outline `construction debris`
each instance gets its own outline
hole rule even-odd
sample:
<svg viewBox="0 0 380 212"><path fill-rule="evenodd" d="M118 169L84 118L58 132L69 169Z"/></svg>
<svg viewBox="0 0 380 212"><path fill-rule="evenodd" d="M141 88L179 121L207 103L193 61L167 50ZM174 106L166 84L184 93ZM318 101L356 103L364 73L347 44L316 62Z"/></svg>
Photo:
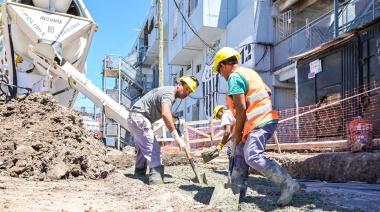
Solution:
<svg viewBox="0 0 380 212"><path fill-rule="evenodd" d="M82 118L79 113L62 106L50 95L33 94L28 96L20 96L17 100L13 100L5 105L0 106L0 161L5 161L13 157L15 159L0 167L0 173L7 174L14 177L26 178L34 180L51 180L66 179L78 177L91 179L106 178L109 173L114 171L115 167L109 163L106 153L107 151L99 136L95 133L84 128Z"/></svg>

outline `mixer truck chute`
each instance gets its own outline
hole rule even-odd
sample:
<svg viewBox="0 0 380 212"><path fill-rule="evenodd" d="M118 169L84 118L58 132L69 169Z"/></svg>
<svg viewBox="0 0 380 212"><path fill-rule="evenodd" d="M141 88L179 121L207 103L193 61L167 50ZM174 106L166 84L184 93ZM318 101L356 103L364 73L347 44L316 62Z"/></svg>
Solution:
<svg viewBox="0 0 380 212"><path fill-rule="evenodd" d="M85 77L86 71L86 60L93 36L98 27L93 21L84 4L81 0L72 1L68 0L7 0L1 4L2 20L2 32L0 38L0 42L3 46L0 50L1 67L0 72L0 99L6 100L9 96L17 94L24 94L26 89L33 92L51 92L61 105L71 108L75 101L79 91L103 110L106 116L116 121L128 130L127 120L129 112L125 107L119 104L93 84L90 80Z"/></svg>
<svg viewBox="0 0 380 212"><path fill-rule="evenodd" d="M22 87L32 89L32 92L50 92L57 95L55 97L61 104L70 108L72 107L79 92L72 89L64 79L51 75L48 70L48 67L44 67L34 61L28 54L28 46L34 46L38 44L44 43L53 47L55 51L55 60L61 65L63 61L71 63L80 73L86 74L86 60L93 36L98 27L92 19L85 6L81 0L74 1L68 0L23 0L19 1L11 0L6 0L2 5L2 32L0 38L0 42L3 43L0 54L0 58L2 62L0 80L3 82L0 97L1 98L11 95L22 94L26 92ZM8 94L4 91L8 87Z"/></svg>

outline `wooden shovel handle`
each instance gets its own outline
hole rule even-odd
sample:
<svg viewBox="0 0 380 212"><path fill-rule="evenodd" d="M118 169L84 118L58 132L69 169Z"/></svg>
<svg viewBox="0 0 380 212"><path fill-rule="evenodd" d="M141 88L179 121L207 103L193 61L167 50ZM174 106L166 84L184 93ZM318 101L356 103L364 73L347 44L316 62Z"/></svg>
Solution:
<svg viewBox="0 0 380 212"><path fill-rule="evenodd" d="M227 142L233 139L234 135L233 137L233 134L231 134L228 139ZM232 142L233 142L233 141L232 140Z"/></svg>
<svg viewBox="0 0 380 212"><path fill-rule="evenodd" d="M191 159L191 155L189 150L187 146L186 146L184 150L188 159Z"/></svg>
<svg viewBox="0 0 380 212"><path fill-rule="evenodd" d="M234 138L233 140L232 138L232 143L231 156L234 157L235 157L235 155L237 143Z"/></svg>

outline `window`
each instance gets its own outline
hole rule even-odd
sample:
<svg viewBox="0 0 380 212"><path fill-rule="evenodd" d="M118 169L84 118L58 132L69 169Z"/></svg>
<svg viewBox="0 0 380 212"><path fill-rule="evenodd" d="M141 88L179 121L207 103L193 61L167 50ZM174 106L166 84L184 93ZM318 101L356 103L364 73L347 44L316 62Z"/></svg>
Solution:
<svg viewBox="0 0 380 212"><path fill-rule="evenodd" d="M173 16L173 37L174 39L177 35L178 31L178 16L179 18L178 14L181 10L182 12L183 1L181 0L178 5L178 8L175 8L175 10Z"/></svg>
<svg viewBox="0 0 380 212"><path fill-rule="evenodd" d="M192 121L199 120L199 100L197 100L196 104L192 105Z"/></svg>
<svg viewBox="0 0 380 212"><path fill-rule="evenodd" d="M149 35L148 30L148 21L146 21L144 28L144 46L148 46L148 33Z"/></svg>
<svg viewBox="0 0 380 212"><path fill-rule="evenodd" d="M177 34L178 29L177 24L178 20L177 22L178 14L178 10L177 8L174 12L173 17L173 38L175 38Z"/></svg>
<svg viewBox="0 0 380 212"><path fill-rule="evenodd" d="M292 21L292 14L291 10L288 11L276 17L274 22L275 24L276 42L283 40L292 34L293 30Z"/></svg>
<svg viewBox="0 0 380 212"><path fill-rule="evenodd" d="M339 92L335 93L334 93L321 97L320 96L319 102L320 100L320 105L323 106L331 104L335 102L339 102L337 101L341 100L341 93Z"/></svg>
<svg viewBox="0 0 380 212"><path fill-rule="evenodd" d="M191 107L191 106L187 108L187 113L190 113Z"/></svg>
<svg viewBox="0 0 380 212"><path fill-rule="evenodd" d="M188 17L190 17L190 16L195 9L197 8L198 4L198 0L189 0L188 3Z"/></svg>
<svg viewBox="0 0 380 212"><path fill-rule="evenodd" d="M154 21L155 23L154 18L153 16L152 18L149 25L148 33L150 34L154 27Z"/></svg>
<svg viewBox="0 0 380 212"><path fill-rule="evenodd" d="M178 117L183 117L183 113L184 115L183 111L184 110L180 111L178 114Z"/></svg>
<svg viewBox="0 0 380 212"><path fill-rule="evenodd" d="M196 67L196 73L199 73L201 71L202 65L200 64L199 63Z"/></svg>
<svg viewBox="0 0 380 212"><path fill-rule="evenodd" d="M88 130L94 131L95 132L99 132L100 130L99 122L93 121L86 121L85 119L84 123L84 127Z"/></svg>
<svg viewBox="0 0 380 212"><path fill-rule="evenodd" d="M181 69L179 73L181 75L178 77L182 77L184 73L183 69Z"/></svg>

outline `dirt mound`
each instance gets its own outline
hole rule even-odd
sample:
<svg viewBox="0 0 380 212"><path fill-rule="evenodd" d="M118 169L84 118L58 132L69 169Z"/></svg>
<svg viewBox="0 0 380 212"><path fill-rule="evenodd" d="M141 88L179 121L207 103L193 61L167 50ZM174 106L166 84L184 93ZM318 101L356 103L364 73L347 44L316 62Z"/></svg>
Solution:
<svg viewBox="0 0 380 212"><path fill-rule="evenodd" d="M134 166L135 162L136 155L135 152L135 148L130 146L127 146L123 148L123 151L120 151L116 149L112 148L107 148L107 156L111 163L112 164L117 168L120 169L128 168L132 166Z"/></svg>
<svg viewBox="0 0 380 212"><path fill-rule="evenodd" d="M104 178L115 169L109 162L106 156L106 149L96 133L86 130L83 125L83 121L79 113L61 106L51 95L32 94L28 96L23 96L4 105L0 106L0 170L14 177L27 178L35 180L47 180L66 179L77 177L93 179Z"/></svg>
<svg viewBox="0 0 380 212"><path fill-rule="evenodd" d="M362 152L358 153L342 152L320 153L312 153L303 154L295 152L293 153L284 153L280 154L273 152L265 152L265 155L270 159L275 160L280 163L283 168L294 178L299 179L304 179L325 181L338 183L351 182L362 182L374 184L380 184L380 167L378 164L380 160L380 150L375 150L371 152ZM194 158L197 163L197 165L206 169L217 170L225 170L228 166L228 160L227 156L222 154L208 163L204 164L199 152L195 152ZM258 171L251 169L251 174L261 175Z"/></svg>
<svg viewBox="0 0 380 212"><path fill-rule="evenodd" d="M338 152L336 153L331 153L319 154L301 161L296 162L296 160L292 159L285 163L289 167L285 167L297 178L318 179L325 181L340 182L345 182L356 181L370 183L380 183L380 169L379 164L380 158L380 154L376 152L367 153L367 152L356 153L344 152Z"/></svg>

